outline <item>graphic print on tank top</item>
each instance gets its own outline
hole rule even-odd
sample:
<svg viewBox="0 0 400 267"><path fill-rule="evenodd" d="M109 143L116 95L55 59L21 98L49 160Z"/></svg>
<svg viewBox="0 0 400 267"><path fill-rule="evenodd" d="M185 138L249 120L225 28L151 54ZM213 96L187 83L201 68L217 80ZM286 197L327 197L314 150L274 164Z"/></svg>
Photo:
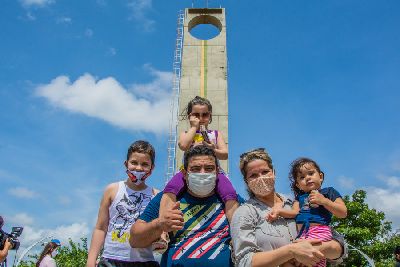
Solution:
<svg viewBox="0 0 400 267"><path fill-rule="evenodd" d="M110 221L110 226L112 230L112 241L117 241L121 243L126 243L129 239L129 230L131 226L137 219L151 200L152 196L141 192L137 192L130 189L129 195L125 193L121 199L116 203L115 208L118 214Z"/></svg>

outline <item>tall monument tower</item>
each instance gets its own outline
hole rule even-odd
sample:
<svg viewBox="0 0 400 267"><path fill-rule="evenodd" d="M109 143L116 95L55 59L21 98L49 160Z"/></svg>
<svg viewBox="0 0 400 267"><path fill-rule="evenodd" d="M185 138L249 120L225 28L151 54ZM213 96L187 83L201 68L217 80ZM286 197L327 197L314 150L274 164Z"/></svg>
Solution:
<svg viewBox="0 0 400 267"><path fill-rule="evenodd" d="M209 99L213 107L212 118L212 122L209 126L209 129L221 131L227 144L228 142L228 104L227 81L227 61L226 38L226 31L225 8L190 8L185 9L183 31L183 38L179 100L179 113L177 133L187 130L190 126L186 116L182 113L187 105L187 103L197 95ZM211 24L219 29L219 34L215 37L209 40L198 40L189 33L198 24ZM183 153L180 149L176 149L176 167L181 165ZM221 167L228 173L228 161L220 161Z"/></svg>

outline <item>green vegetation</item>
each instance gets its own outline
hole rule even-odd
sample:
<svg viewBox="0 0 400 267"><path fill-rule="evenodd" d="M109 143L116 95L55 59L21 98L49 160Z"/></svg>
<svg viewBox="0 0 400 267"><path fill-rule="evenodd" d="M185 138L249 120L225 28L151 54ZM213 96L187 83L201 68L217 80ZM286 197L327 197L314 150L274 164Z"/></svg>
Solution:
<svg viewBox="0 0 400 267"><path fill-rule="evenodd" d="M394 247L400 244L400 237L399 233L393 233L392 230L391 222L385 220L385 214L374 209L370 209L365 202L366 192L362 190L356 190L351 198L345 195L344 200L348 209L348 215L346 219L333 218L333 227L345 236L346 242L362 251L374 260L376 267L383 267L392 266L394 261L393 256ZM351 267L368 266L367 261L357 252L351 249L348 259L341 266Z"/></svg>

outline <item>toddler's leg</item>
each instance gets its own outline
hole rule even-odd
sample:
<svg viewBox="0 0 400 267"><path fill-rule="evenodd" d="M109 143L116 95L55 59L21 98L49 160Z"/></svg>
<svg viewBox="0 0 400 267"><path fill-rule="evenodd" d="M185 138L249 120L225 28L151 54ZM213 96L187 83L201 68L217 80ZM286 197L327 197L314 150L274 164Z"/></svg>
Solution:
<svg viewBox="0 0 400 267"><path fill-rule="evenodd" d="M296 267L296 265L291 261L289 261L285 263L280 265L280 267Z"/></svg>
<svg viewBox="0 0 400 267"><path fill-rule="evenodd" d="M237 200L237 194L231 182L227 176L223 173L219 173L217 178L217 186L216 184L217 193L225 204L225 213L227 218L230 224L234 211L238 208L239 204Z"/></svg>
<svg viewBox="0 0 400 267"><path fill-rule="evenodd" d="M169 208L173 206L173 205L177 200L177 195L179 195L185 188L184 176L182 172L177 172L168 183L163 191L164 192L162 198L161 198L159 215L162 215Z"/></svg>
<svg viewBox="0 0 400 267"><path fill-rule="evenodd" d="M322 240L320 241L324 242L332 240L332 234L331 229L329 226L323 225L319 225L317 226L311 226L308 231L307 233L303 233L300 238L307 239ZM323 259L314 266L315 267L326 267L326 259Z"/></svg>

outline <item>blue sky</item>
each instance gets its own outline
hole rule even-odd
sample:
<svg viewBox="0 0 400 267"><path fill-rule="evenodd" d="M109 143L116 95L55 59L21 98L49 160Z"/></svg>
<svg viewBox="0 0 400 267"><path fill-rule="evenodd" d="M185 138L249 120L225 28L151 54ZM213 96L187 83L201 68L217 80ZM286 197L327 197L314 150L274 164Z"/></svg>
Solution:
<svg viewBox="0 0 400 267"><path fill-rule="evenodd" d="M5 201L0 201L0 213L6 220L5 230L18 223L26 226L23 240L26 245L52 232L62 239L90 236L95 221L102 192L107 184L125 178L123 163L129 143L139 139L147 139L155 146L157 153L155 172L148 181L152 186L163 188L166 159L166 144L177 11L192 5L192 1L108 0L66 1L56 0L4 0L0 12L0 193ZM308 156L319 162L326 175L325 186L335 186L342 194L350 194L360 188L367 190L369 205L385 212L396 228L400 228L400 211L396 204L400 202L400 131L399 115L400 97L400 31L400 3L396 1L210 1L210 7L225 6L227 17L229 112L229 150L231 178L239 193L245 195L242 179L238 170L238 158L241 153L251 148L265 147L272 155L277 172L277 191L291 195L287 176L290 162L300 156ZM194 1L196 7L204 5L204 1Z"/></svg>

